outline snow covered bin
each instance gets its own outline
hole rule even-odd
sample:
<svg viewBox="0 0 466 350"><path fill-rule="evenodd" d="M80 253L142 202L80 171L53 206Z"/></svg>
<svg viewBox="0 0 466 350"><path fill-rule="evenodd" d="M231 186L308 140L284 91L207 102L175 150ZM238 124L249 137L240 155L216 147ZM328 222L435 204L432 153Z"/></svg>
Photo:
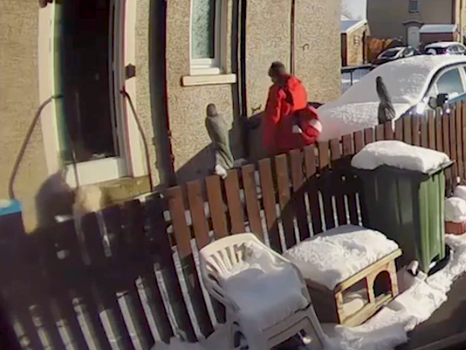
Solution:
<svg viewBox="0 0 466 350"><path fill-rule="evenodd" d="M363 198L366 210L365 226L382 232L389 238L395 240L400 246L403 252L402 264L406 264L414 260L418 261L421 270L427 273L433 263L441 260L445 257L444 224L445 169L453 163L445 153L409 145L400 141L379 141L365 146L352 160L352 165L363 182Z"/></svg>

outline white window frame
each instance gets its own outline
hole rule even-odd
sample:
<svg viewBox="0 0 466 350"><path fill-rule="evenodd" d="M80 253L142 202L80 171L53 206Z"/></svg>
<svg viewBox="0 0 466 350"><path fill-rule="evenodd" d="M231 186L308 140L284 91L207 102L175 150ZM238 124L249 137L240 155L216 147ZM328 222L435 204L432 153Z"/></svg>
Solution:
<svg viewBox="0 0 466 350"><path fill-rule="evenodd" d="M419 13L419 0L409 0L408 6L409 13ZM414 8L412 8L412 5L414 5Z"/></svg>
<svg viewBox="0 0 466 350"><path fill-rule="evenodd" d="M216 75L224 73L226 46L225 48L226 38L226 29L227 7L226 0L216 0L215 9L215 19L214 58L194 59L192 57L192 17L194 2L194 0L190 0L190 17L189 40L190 70L190 75Z"/></svg>
<svg viewBox="0 0 466 350"><path fill-rule="evenodd" d="M72 187L99 183L129 176L136 177L147 175L147 167L144 155L144 150L136 123L133 117L127 114L132 112L129 107L129 103L125 100L122 113L123 117L119 122L120 126L118 132L121 156L83 162L76 164L77 180L75 176L75 169L73 165L65 166L67 183ZM54 82L54 53L57 49L54 45L53 37L56 24L54 19L58 4L55 2L39 11L39 64L42 68L39 72L39 91L40 101L44 101L58 92ZM50 176L64 167L61 157L61 149L58 134L59 130L57 122L56 101L53 101L43 111L41 117L42 133L48 172ZM136 5L136 0L125 0L124 9L124 43L121 47L123 51L123 67L131 64L135 65ZM136 104L136 78L132 77L124 82L126 90L133 99L133 103Z"/></svg>

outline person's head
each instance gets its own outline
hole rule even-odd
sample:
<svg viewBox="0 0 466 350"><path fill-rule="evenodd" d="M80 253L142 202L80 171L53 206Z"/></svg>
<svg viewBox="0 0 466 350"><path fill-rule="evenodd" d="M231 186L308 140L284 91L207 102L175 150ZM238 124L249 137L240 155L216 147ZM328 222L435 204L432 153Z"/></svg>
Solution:
<svg viewBox="0 0 466 350"><path fill-rule="evenodd" d="M287 72L284 64L278 61L271 63L268 74L271 79L273 83L279 83L277 84L283 83L286 78L288 74Z"/></svg>

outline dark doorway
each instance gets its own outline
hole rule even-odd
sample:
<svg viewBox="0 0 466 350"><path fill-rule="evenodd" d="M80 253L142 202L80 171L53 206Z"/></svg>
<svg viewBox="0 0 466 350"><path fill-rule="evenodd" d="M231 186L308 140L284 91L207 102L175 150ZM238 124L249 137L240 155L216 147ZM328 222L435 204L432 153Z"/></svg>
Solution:
<svg viewBox="0 0 466 350"><path fill-rule="evenodd" d="M112 74L111 67L113 47L113 13L110 0L74 0L72 1L62 1L57 7L60 24L57 29L59 44L59 57L58 61L60 68L57 79L63 93L63 100L59 107L59 128L63 161L69 164L72 159L72 150L76 155L76 162L82 162L118 156L119 152L114 106L111 96L111 81Z"/></svg>

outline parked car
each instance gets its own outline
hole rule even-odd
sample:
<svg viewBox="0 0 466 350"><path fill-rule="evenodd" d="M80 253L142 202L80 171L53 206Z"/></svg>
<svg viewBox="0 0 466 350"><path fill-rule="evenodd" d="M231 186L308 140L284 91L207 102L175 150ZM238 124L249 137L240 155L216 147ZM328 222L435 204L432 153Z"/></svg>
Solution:
<svg viewBox="0 0 466 350"><path fill-rule="evenodd" d="M431 55L466 55L466 46L458 42L438 42L436 43L429 44L424 47L424 53Z"/></svg>
<svg viewBox="0 0 466 350"><path fill-rule="evenodd" d="M380 101L376 91L376 77L381 76L391 97L395 113L395 119L408 115L424 115L426 109L439 107L447 103L452 103L462 99L466 99L466 56L453 55L449 56L437 56L421 55L387 63L374 69L344 93L339 99L325 104L318 109L323 127L319 140L327 140L377 125L378 121L378 107Z"/></svg>
<svg viewBox="0 0 466 350"><path fill-rule="evenodd" d="M403 58L405 58L410 57L421 54L418 50L411 46L408 46L404 47L398 47L390 48L386 50L379 54L377 58L374 62L375 65L379 65L396 60Z"/></svg>

